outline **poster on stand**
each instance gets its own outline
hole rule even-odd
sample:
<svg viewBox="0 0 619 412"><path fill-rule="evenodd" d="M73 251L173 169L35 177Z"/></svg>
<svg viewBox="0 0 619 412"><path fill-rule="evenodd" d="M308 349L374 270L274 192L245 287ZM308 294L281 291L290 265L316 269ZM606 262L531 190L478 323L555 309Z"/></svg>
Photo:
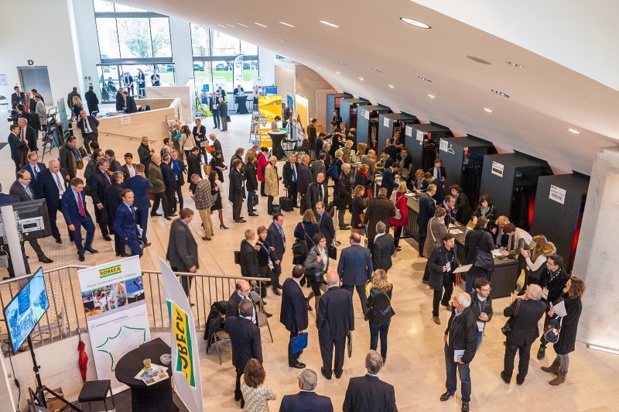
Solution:
<svg viewBox="0 0 619 412"><path fill-rule="evenodd" d="M299 141L302 141L305 137L306 128L309 124L308 99L301 95L297 94L295 96L295 107L294 126L296 129L296 136Z"/></svg>
<svg viewBox="0 0 619 412"><path fill-rule="evenodd" d="M260 96L258 102L260 114L260 147L271 147L272 143L268 133L271 129L271 123L276 116L282 117L282 96Z"/></svg>
<svg viewBox="0 0 619 412"><path fill-rule="evenodd" d="M112 383L112 391L124 385L117 381L114 373L117 362L125 354L151 339L149 323L144 292L144 288L140 264L138 255L129 258L87 268L78 271L78 276L82 298L98 380L110 379Z"/></svg>

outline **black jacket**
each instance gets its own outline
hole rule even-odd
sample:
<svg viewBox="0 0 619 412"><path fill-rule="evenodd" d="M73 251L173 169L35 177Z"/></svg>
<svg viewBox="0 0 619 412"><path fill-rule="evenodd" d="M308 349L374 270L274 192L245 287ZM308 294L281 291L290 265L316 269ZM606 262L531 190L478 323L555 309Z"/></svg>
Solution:
<svg viewBox="0 0 619 412"><path fill-rule="evenodd" d="M477 249L490 253L494 248L494 242L491 234L483 229L483 227L476 227L476 228L468 232L465 237L464 251L465 255L465 264L471 264L475 262L476 252Z"/></svg>
<svg viewBox="0 0 619 412"><path fill-rule="evenodd" d="M450 253L443 244L439 248L434 249L428 258L427 263L430 271L429 278L429 286L436 290L442 290L443 284L443 276L449 276L453 282L453 270L458 267L460 263L457 257L457 245L454 245ZM443 274L443 267L449 262L451 267L449 271Z"/></svg>
<svg viewBox="0 0 619 412"><path fill-rule="evenodd" d="M288 278L283 282L282 293L282 298L280 316L280 321L286 328L289 332L294 333L308 329L308 312L307 305L304 294L299 284L292 278Z"/></svg>
<svg viewBox="0 0 619 412"><path fill-rule="evenodd" d="M102 172L98 167L89 177L87 181L89 188L89 194L92 198L95 207L99 204L103 204L105 207L105 191L106 187L111 185L111 179L107 173L108 172ZM105 178L107 174L108 179Z"/></svg>
<svg viewBox="0 0 619 412"><path fill-rule="evenodd" d="M540 287L548 289L548 296L545 300L548 302L553 302L559 298L566 284L570 277L570 275L562 268L559 269L560 272L551 282L552 274L547 268L542 272L540 279Z"/></svg>
<svg viewBox="0 0 619 412"><path fill-rule="evenodd" d="M127 96L125 103L126 107L126 113L136 113L137 111L137 106L134 98L130 96Z"/></svg>
<svg viewBox="0 0 619 412"><path fill-rule="evenodd" d="M272 253L272 256L277 260L281 260L285 252L285 248L284 241L278 229L277 228L275 223L271 223L268 229L267 241L269 245L275 249ZM284 235L285 238L285 232Z"/></svg>
<svg viewBox="0 0 619 412"><path fill-rule="evenodd" d="M94 91L88 91L85 93L85 97L89 111L90 112L92 113L94 111L99 111L99 106L98 108L99 101L97 96Z"/></svg>
<svg viewBox="0 0 619 412"><path fill-rule="evenodd" d="M250 163L248 162L245 166L245 173L244 173L246 180L246 191L251 192L258 190L257 172L255 163Z"/></svg>
<svg viewBox="0 0 619 412"><path fill-rule="evenodd" d="M61 148L59 152L59 160L62 171L63 169L66 173L65 176L68 175L72 180L76 175L76 162L75 155L73 151L69 145L66 142Z"/></svg>
<svg viewBox="0 0 619 412"><path fill-rule="evenodd" d="M284 164L282 173L283 181L284 186L287 188L291 187L293 185L292 166L291 162L289 161L288 161ZM295 186L298 181L298 177L299 167L298 163L295 163L297 182L294 182Z"/></svg>
<svg viewBox="0 0 619 412"><path fill-rule="evenodd" d="M468 364L473 360L477 347L477 341L478 329L474 313L470 307L465 309L460 315L456 316L456 309L452 310L452 313L445 331L445 335L448 335L448 340L446 343L448 347L448 357L451 361L454 356L454 350L463 350L465 351L461 359L463 363Z"/></svg>
<svg viewBox="0 0 619 412"><path fill-rule="evenodd" d="M366 375L362 377L351 378L347 389L343 406L343 412L397 412L394 387L375 376Z"/></svg>
<svg viewBox="0 0 619 412"><path fill-rule="evenodd" d="M352 191L350 179L350 175L348 175L341 173L340 177L337 182L335 187L333 203L339 209L346 209L350 206L352 199Z"/></svg>
<svg viewBox="0 0 619 412"><path fill-rule="evenodd" d="M258 261L258 256L257 252L251 244L247 240L243 240L240 245L241 269L241 274L244 276L258 276L259 272Z"/></svg>
<svg viewBox="0 0 619 412"><path fill-rule="evenodd" d="M262 354L260 331L259 327L247 319L236 316L229 318L226 317L226 330L229 334L232 347L232 363L236 370L243 370L250 359L254 358L258 360L262 363L263 359Z"/></svg>
<svg viewBox="0 0 619 412"><path fill-rule="evenodd" d="M368 298L367 305L368 309L367 316L370 323L381 324L390 320L395 313L391 305L391 301L393 289L393 285L391 285L390 289L386 292L373 288L370 291Z"/></svg>
<svg viewBox="0 0 619 412"><path fill-rule="evenodd" d="M146 174L148 174L148 169L151 162L151 157L150 148L146 145L141 144L138 148L138 153L140 161L140 163L144 165L145 166Z"/></svg>
<svg viewBox="0 0 619 412"><path fill-rule="evenodd" d="M190 230L180 218L178 218L173 221L170 231L169 242L166 258L170 263L170 266L181 272L187 272L194 266L199 267L197 245Z"/></svg>
<svg viewBox="0 0 619 412"><path fill-rule="evenodd" d="M309 184L306 194L306 203L307 209L312 209L316 214L316 203L320 201L324 192L324 198L321 199L325 203L325 207L328 203L328 191L326 183L326 180L321 184L315 181Z"/></svg>
<svg viewBox="0 0 619 412"><path fill-rule="evenodd" d="M354 330L354 315L352 303L352 296L351 292L333 285L321 297L316 321L316 325L319 331L319 340L336 340L341 339L347 336L348 332Z"/></svg>
<svg viewBox="0 0 619 412"><path fill-rule="evenodd" d="M480 301L476 291L475 290L470 293L471 299L471 304L470 308L473 312L477 321L480 321L479 317L482 312L486 313L488 317L488 321L492 320L493 312L492 303L492 299L489 295L484 302Z"/></svg>
<svg viewBox="0 0 619 412"><path fill-rule="evenodd" d="M121 112L124 110L125 102L124 98L121 92L117 91L116 95L115 96L115 107L117 112Z"/></svg>
<svg viewBox="0 0 619 412"><path fill-rule="evenodd" d="M388 271L392 266L392 256L395 252L394 240L391 234L385 233L373 242L372 248L372 254L373 264L374 270L381 269Z"/></svg>
<svg viewBox="0 0 619 412"><path fill-rule="evenodd" d="M456 215L456 220L461 223L465 225L467 224L473 215L473 211L470 204L469 200L466 194L460 192L457 198L455 207L457 212Z"/></svg>
<svg viewBox="0 0 619 412"><path fill-rule="evenodd" d="M243 186L243 176L240 171L233 168L230 174L229 199L232 203L241 202L245 197L245 190Z"/></svg>
<svg viewBox="0 0 619 412"><path fill-rule="evenodd" d="M519 346L524 345L529 345L533 343L539 335L538 322L544 314L546 310L546 306L543 301L522 299L520 305L517 316L513 317L518 301L516 300L508 307L504 309L504 316L511 317L510 323L512 331L507 336L507 340Z"/></svg>

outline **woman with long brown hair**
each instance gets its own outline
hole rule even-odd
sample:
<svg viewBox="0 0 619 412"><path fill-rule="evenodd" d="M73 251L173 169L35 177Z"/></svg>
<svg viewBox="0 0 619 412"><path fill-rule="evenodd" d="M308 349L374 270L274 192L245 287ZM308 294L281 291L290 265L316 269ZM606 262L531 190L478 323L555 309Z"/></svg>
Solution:
<svg viewBox="0 0 619 412"><path fill-rule="evenodd" d="M370 350L377 350L379 335L381 342L381 355L383 359L383 364L386 360L387 350L387 336L392 316L396 314L391 305L391 301L393 285L389 282L386 271L379 269L373 272L371 287L367 301L368 309L367 317L369 321L370 333Z"/></svg>
<svg viewBox="0 0 619 412"><path fill-rule="evenodd" d="M523 292L530 283L539 284L541 275L546 267L546 263L547 257L555 253L556 252L556 248L553 243L548 241L544 235L537 235L533 237L533 243L534 245L532 251L521 250L521 255L526 259L525 278L525 282L522 290Z"/></svg>
<svg viewBox="0 0 619 412"><path fill-rule="evenodd" d="M267 412L270 410L268 404L268 400L275 400L277 397L269 386L265 384L266 373L260 361L252 357L248 362L245 367L241 382L241 390L243 397L244 404L241 405L244 412Z"/></svg>

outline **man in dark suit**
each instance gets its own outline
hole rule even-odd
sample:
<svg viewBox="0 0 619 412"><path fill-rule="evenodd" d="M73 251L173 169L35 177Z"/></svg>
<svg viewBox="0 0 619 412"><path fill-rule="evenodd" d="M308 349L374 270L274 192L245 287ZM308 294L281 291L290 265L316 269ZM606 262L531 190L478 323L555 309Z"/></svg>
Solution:
<svg viewBox="0 0 619 412"><path fill-rule="evenodd" d="M78 127L81 131L83 138L85 147L87 152L91 154L90 142L98 142L98 129L99 121L94 117L90 115L87 115L85 110L81 110L79 119L77 123Z"/></svg>
<svg viewBox="0 0 619 412"><path fill-rule="evenodd" d="M196 125L193 128L192 133L194 137L195 143L200 148L205 160L205 164L207 162L206 153L206 149L201 146L201 142L207 141L206 127L201 124L201 119L197 118L196 117L195 122ZM219 149L221 149L221 145L219 145Z"/></svg>
<svg viewBox="0 0 619 412"><path fill-rule="evenodd" d="M215 152L218 151L221 153L222 153L222 161L224 161L224 157L222 148L221 143L217 138L216 134L215 133L211 133L209 136L209 137L211 141L211 145L215 150ZM205 158L205 163L206 161L206 156Z"/></svg>
<svg viewBox="0 0 619 412"><path fill-rule="evenodd" d="M354 315L352 303L352 293L339 287L339 277L336 271L329 270L326 275L328 290L321 297L318 303L318 311L316 323L319 333L320 350L323 363L320 371L325 378L330 380L334 371L336 378L340 378L343 371L345 344L346 346L346 338L350 331L354 330ZM335 359L333 364L333 356L335 346Z"/></svg>
<svg viewBox="0 0 619 412"><path fill-rule="evenodd" d="M151 217L161 216L161 214L157 213L160 203L162 204L163 214L166 220L172 220L172 215L170 203L166 194L166 186L164 182L161 166L162 165L161 158L159 154L152 155L152 161L149 165L148 170L149 170L148 177L152 185L151 192L154 197L153 206L150 213Z"/></svg>
<svg viewBox="0 0 619 412"><path fill-rule="evenodd" d="M218 107L219 106L218 99L215 92L212 92L212 94L209 98L209 109L213 115L214 127L217 130L220 126L220 117Z"/></svg>
<svg viewBox="0 0 619 412"><path fill-rule="evenodd" d="M454 278L454 270L461 265L458 259L454 236L449 233L445 234L441 246L433 250L427 260L426 264L429 268L428 273L429 278L428 282L430 287L434 290L433 295L433 320L437 325L441 324L439 316L439 302L448 310L453 310L449 303L453 292Z"/></svg>
<svg viewBox="0 0 619 412"><path fill-rule="evenodd" d="M27 141L27 144L30 151L38 151L37 142L37 134L33 128L28 125L28 120L24 118L18 118L18 124L20 127L20 139L23 141Z"/></svg>
<svg viewBox="0 0 619 412"><path fill-rule="evenodd" d="M123 174L125 179L126 184L127 180L135 176L136 172L135 169L135 165L131 162L133 162L133 155L130 151L124 154L125 164L121 166L120 170Z"/></svg>
<svg viewBox="0 0 619 412"><path fill-rule="evenodd" d="M419 197L419 212L417 218L417 222L419 229L419 245L424 245L427 234L427 226L429 221L434 215L436 207L436 203L433 197L437 189L435 184L428 185L426 192ZM422 251L423 247L420 247L420 256L422 256Z"/></svg>
<svg viewBox="0 0 619 412"><path fill-rule="evenodd" d="M22 166L22 151L24 150L28 151L27 146L28 142L21 140L19 135L20 131L20 127L17 125L13 125L9 127L11 132L8 137L8 142L10 149L11 154L11 158L15 164L15 171L19 171Z"/></svg>
<svg viewBox="0 0 619 412"><path fill-rule="evenodd" d="M247 299L243 299L238 306L238 316L226 317L226 330L230 337L232 349L232 363L236 371L235 398L236 401L240 400L243 408L244 402L240 387L240 379L247 363L251 358L256 359L262 363L263 360L261 343L260 328L251 322L252 314L254 311L254 307L251 301Z"/></svg>
<svg viewBox="0 0 619 412"><path fill-rule="evenodd" d="M93 86L89 86L89 90L85 93L85 98L90 115L94 112L99 112L99 106L98 108L99 100L96 94L93 89L94 89Z"/></svg>
<svg viewBox="0 0 619 412"><path fill-rule="evenodd" d="M427 171L432 174L433 178L434 179L438 179L441 183L445 181L446 180L446 176L445 169L442 165L442 161L439 157L434 160L434 167L431 168Z"/></svg>
<svg viewBox="0 0 619 412"><path fill-rule="evenodd" d="M373 243L372 255L373 269L376 270L381 269L387 271L392 267L392 255L394 255L396 251L394 240L391 234L387 232L385 223L381 221L377 223L376 228L377 236Z"/></svg>
<svg viewBox="0 0 619 412"><path fill-rule="evenodd" d="M456 369L459 373L461 383L462 405L461 412L469 412L469 406L471 391L470 368L470 364L474 357L477 349L477 333L478 329L474 312L470 309L471 299L469 294L462 292L454 297L452 303L453 307L451 316L444 334L444 346L446 369L446 392L440 396L440 401L446 401L455 394L457 387L457 382ZM456 357L455 350L463 350L462 354Z"/></svg>
<svg viewBox="0 0 619 412"><path fill-rule="evenodd" d="M11 107L14 107L15 104L24 104L25 100L25 96L24 92L21 92L19 86L15 86L14 88L14 92L11 96Z"/></svg>
<svg viewBox="0 0 619 412"><path fill-rule="evenodd" d="M171 165L171 156L169 153L165 153L162 157L162 161L160 165L160 168L165 188L165 193L168 203L169 210L170 212L170 216L176 216L175 212L176 208L176 187L177 185L176 176L173 171Z"/></svg>
<svg viewBox="0 0 619 412"><path fill-rule="evenodd" d="M317 213L316 206L317 202L324 202L326 205L328 202L328 192L327 183L325 180L325 173L321 172L316 176L316 180L309 184L307 191L306 198L306 208L309 209L311 208L315 214Z"/></svg>
<svg viewBox="0 0 619 412"><path fill-rule="evenodd" d="M380 188L376 197L369 200L365 215L365 221L368 225L368 231L367 236L368 244L367 246L369 250L373 250L373 241L376 235L376 226L379 221L385 223L388 232L390 225L390 218L395 216L395 205L387 196L387 188Z"/></svg>
<svg viewBox="0 0 619 412"><path fill-rule="evenodd" d="M109 171L113 173L114 172L122 172L122 168L120 163L115 157L115 152L111 149L106 149L104 153L104 157L108 160L109 164Z"/></svg>
<svg viewBox="0 0 619 412"><path fill-rule="evenodd" d="M132 96L131 97L127 91L124 91L123 94L125 108L125 112L128 114L135 113L137 112L137 106L134 98Z"/></svg>
<svg viewBox="0 0 619 412"><path fill-rule="evenodd" d="M31 176L29 172L25 170L18 171L16 176L17 180L12 185L10 189L9 194L18 198L20 202L29 201L36 199L34 187L30 187L31 180ZM30 239L29 242L31 246L37 255L39 261L43 263L51 263L54 261L46 256L39 244L37 239Z"/></svg>
<svg viewBox="0 0 619 412"><path fill-rule="evenodd" d="M76 176L77 168L76 169L77 156L74 151L77 143L75 136L70 136L67 140L65 144L59 149L59 155L60 169L66 172L65 179L68 183Z"/></svg>
<svg viewBox="0 0 619 412"><path fill-rule="evenodd" d="M116 112L120 113L124 111L125 107L124 108L125 102L122 87L119 87L117 92L115 96L115 104Z"/></svg>
<svg viewBox="0 0 619 412"><path fill-rule="evenodd" d="M366 356L365 363L367 374L362 377L351 378L346 392L343 407L343 412L397 412L394 387L386 382L380 380L377 376L383 366L383 360L381 354L371 349Z"/></svg>
<svg viewBox="0 0 619 412"><path fill-rule="evenodd" d="M108 222L108 218L105 207L105 189L112 184L108 171L109 167L109 162L107 159L100 157L97 161L97 168L93 174L89 176L87 183L89 187L89 194L93 200L93 204L95 207L95 216L103 237L107 242L112 240L109 234Z"/></svg>
<svg viewBox="0 0 619 412"><path fill-rule="evenodd" d="M67 173L60 170L60 162L54 159L49 162L49 167L42 171L39 176L35 192L37 197L46 199L48 213L52 235L59 244L62 242L57 225L57 213L61 207L61 200L67 189L67 185L64 177Z"/></svg>
<svg viewBox="0 0 619 412"><path fill-rule="evenodd" d="M539 335L538 322L546 311L546 305L540 301L542 294L542 289L539 285L531 284L527 288L526 293L517 297L515 301L508 307L504 311L504 316L510 317L510 324L512 331L507 335L504 359L504 368L501 373L501 377L505 383L510 384L513 371L516 352L519 354L519 361L517 379L517 384L522 385L528 372L531 347Z"/></svg>
<svg viewBox="0 0 619 412"><path fill-rule="evenodd" d="M226 319L233 317L238 316L238 307L241 301L246 300L250 300L251 302L250 296L251 288L249 282L241 279L236 281L235 290L231 295L226 304ZM258 325L257 316L254 304L254 310L252 311L251 318L252 323Z"/></svg>
<svg viewBox="0 0 619 412"><path fill-rule="evenodd" d="M354 288L356 289L361 302L361 306L364 316L367 312L367 297L365 291L365 284L371 278L373 271L373 265L371 255L369 250L361 245L361 236L357 233L352 233L349 238L350 242L350 246L342 250L339 261L337 271L344 287L348 291L352 294Z"/></svg>
<svg viewBox="0 0 619 412"><path fill-rule="evenodd" d="M149 148L148 143L149 145L149 140L147 136L143 136L140 145L138 149L139 162L145 166L145 176L149 178L148 174L149 166L151 162L151 158L154 154L154 151Z"/></svg>
<svg viewBox="0 0 619 412"><path fill-rule="evenodd" d="M267 233L267 241L269 245L275 249L272 253L273 259L273 271L272 269L273 277L272 282L273 290L276 295L280 294L278 289L282 289L279 279L281 272L281 264L286 248L286 237L283 229L284 217L281 213L275 213L273 216L273 221L269 227Z"/></svg>
<svg viewBox="0 0 619 412"><path fill-rule="evenodd" d="M314 391L317 384L317 373L310 369L305 369L298 377L298 386L301 391L297 394L293 395L285 395L282 399L279 412L333 412L333 406L331 400L325 396L317 395Z"/></svg>
<svg viewBox="0 0 619 412"><path fill-rule="evenodd" d="M121 192L123 203L117 208L113 227L117 237L119 236L123 244L130 248L132 256L137 255L141 257L143 252L140 243L140 233L141 228L138 227L137 215L133 205L134 199L134 192L130 189L126 189Z"/></svg>
<svg viewBox="0 0 619 412"><path fill-rule="evenodd" d="M36 103L35 99L31 96L29 92L25 92L24 95L24 112L27 113L35 113L36 111Z"/></svg>
<svg viewBox="0 0 619 412"><path fill-rule="evenodd" d="M292 278L287 278L283 284L281 309L280 316L280 321L290 333L290 342L288 348L288 359L289 367L303 369L306 365L298 360L303 351L295 353L291 353L292 341L293 338L305 332L308 326L308 312L307 303L303 292L300 283L304 276L305 268L301 265L295 265L292 272Z"/></svg>
<svg viewBox="0 0 619 412"><path fill-rule="evenodd" d="M298 169L297 190L300 196L299 205L300 203L300 213L303 214L308 207L307 204L306 195L310 184L311 178L311 173L308 165L310 159L309 155L303 155L300 160L301 160L298 165Z"/></svg>
<svg viewBox="0 0 619 412"><path fill-rule="evenodd" d="M382 176L382 182L380 188L387 188L387 198L390 198L393 190L398 188L398 183L395 178L396 174L400 167L399 162L395 161L390 167L384 169Z"/></svg>
<svg viewBox="0 0 619 412"><path fill-rule="evenodd" d="M323 175L323 177L326 176L327 166L327 153L320 153L319 158L311 163L312 181L317 181L318 176L321 172Z"/></svg>
<svg viewBox="0 0 619 412"><path fill-rule="evenodd" d="M180 211L179 217L173 221L170 232L168 248L166 258L170 263L171 268L175 272L186 272L195 273L199 267L197 245L188 226L194 216L193 210L186 208ZM183 276L181 280L182 287L188 297L191 286L192 277Z"/></svg>
<svg viewBox="0 0 619 412"><path fill-rule="evenodd" d="M315 118L311 118L309 124L307 128L307 136L309 143L309 149L311 149L311 151L314 151L316 146L317 135L317 131L316 127L317 123L317 119Z"/></svg>
<svg viewBox="0 0 619 412"><path fill-rule="evenodd" d="M553 303L559 298L567 282L570 278L570 274L563 269L564 261L560 255L555 254L547 257L546 266L540 277L540 286L547 291L547 295L541 298L548 306L548 302ZM539 360L544 359L547 342L544 335L541 336L541 344L537 354L537 359ZM544 321L544 327L550 324L550 317L546 314Z"/></svg>
<svg viewBox="0 0 619 412"><path fill-rule="evenodd" d="M243 184L243 176L241 170L243 166L243 162L236 158L232 163L231 174L230 172L229 200L232 204L234 222L239 223L244 223L246 222L241 215L243 200L245 197L245 190Z"/></svg>
<svg viewBox="0 0 619 412"><path fill-rule="evenodd" d="M46 170L45 164L38 162L39 158L37 152L30 152L27 157L28 163L22 169L30 172L31 180L29 185L32 190L36 192L38 185L38 180L39 174Z"/></svg>
<svg viewBox="0 0 619 412"><path fill-rule="evenodd" d="M97 253L98 251L92 248L92 244L95 229L94 224L86 208L86 199L83 192L84 184L82 178L73 178L69 189L64 192L61 203L62 212L69 230L76 245L79 259L81 262L85 261L84 252L88 251L92 253ZM87 232L86 241L82 245L82 240L81 229L82 225Z"/></svg>
<svg viewBox="0 0 619 412"><path fill-rule="evenodd" d="M317 222L319 226L319 230L325 237L328 245L332 245L333 241L335 237L335 230L332 217L325 209L325 202L320 201L315 204L316 212L315 211Z"/></svg>
<svg viewBox="0 0 619 412"><path fill-rule="evenodd" d="M126 185L127 188L132 190L134 194L134 204L137 214L136 218L139 225L142 230L141 239L145 247L151 246L147 239L147 229L149 214L150 202L147 191L153 188L152 184L144 174L145 168L143 164L137 164L135 167L135 176L127 180Z"/></svg>
<svg viewBox="0 0 619 412"><path fill-rule="evenodd" d="M284 185L287 190L288 198L292 199L293 207L297 208L297 185L298 179L297 158L295 154L292 154L289 158L289 160L284 164L282 173L283 177L283 181Z"/></svg>

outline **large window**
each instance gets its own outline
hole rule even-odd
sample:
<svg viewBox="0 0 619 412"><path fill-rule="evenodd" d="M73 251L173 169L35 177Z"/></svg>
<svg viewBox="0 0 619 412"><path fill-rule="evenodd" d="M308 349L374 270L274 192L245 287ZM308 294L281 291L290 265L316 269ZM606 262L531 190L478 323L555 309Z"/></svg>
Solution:
<svg viewBox="0 0 619 412"><path fill-rule="evenodd" d="M100 0L93 0L101 60L99 67L99 74L102 89L109 93L101 93L106 101L113 100L114 89L120 85L123 73L128 71L135 78L140 68L146 75L147 79L146 84L150 86L150 75L155 67L161 78L161 85L171 85L175 83L169 24L169 20L166 16L133 7Z"/></svg>
<svg viewBox="0 0 619 412"><path fill-rule="evenodd" d="M234 82L234 60L238 55L243 55L242 79L241 83L246 92L250 92L259 74L258 69L258 47L252 44L215 30L192 23L190 27L192 39L192 46L194 62L194 80L196 88L202 91L207 89L212 92L220 86L230 93L236 86Z"/></svg>

